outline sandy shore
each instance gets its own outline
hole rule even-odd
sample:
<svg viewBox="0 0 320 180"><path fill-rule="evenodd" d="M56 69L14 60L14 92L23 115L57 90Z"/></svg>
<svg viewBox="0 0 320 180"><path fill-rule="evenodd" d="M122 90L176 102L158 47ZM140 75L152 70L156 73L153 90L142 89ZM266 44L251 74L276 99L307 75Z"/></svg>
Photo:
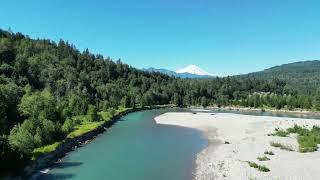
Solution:
<svg viewBox="0 0 320 180"><path fill-rule="evenodd" d="M263 112L279 113L283 113L300 116L301 116L302 119L305 115L307 117L311 115L312 116L320 116L320 112L318 111L309 110L305 109L293 109L295 110L281 109L263 108L244 107L238 106L223 106L225 107L210 106L205 108L204 110L202 106L191 106L190 109L194 111L201 112L212 111L226 111L245 112L260 112L265 111Z"/></svg>
<svg viewBox="0 0 320 180"><path fill-rule="evenodd" d="M267 134L274 132L274 128L286 128L294 126L294 124L303 125L310 127L314 125L320 125L320 120L262 116L255 116L225 113L207 113L203 112L195 114L186 112L176 113L169 112L154 118L157 123L181 126L200 129L208 140L208 146L197 155L196 164L197 164L196 175L196 180L221 179L282 179L294 180L309 179L320 179L320 173L319 169L320 159L320 151L309 153L299 153L297 140L295 135L291 135L287 137L268 136ZM271 141L278 142L289 145L296 150L292 152L269 146ZM249 166L247 161L255 162L260 165L264 165L270 169L270 172L261 172ZM258 161L256 157L264 155L265 150L271 150L276 155L266 155L271 159L268 161ZM231 144L224 144L227 140Z"/></svg>

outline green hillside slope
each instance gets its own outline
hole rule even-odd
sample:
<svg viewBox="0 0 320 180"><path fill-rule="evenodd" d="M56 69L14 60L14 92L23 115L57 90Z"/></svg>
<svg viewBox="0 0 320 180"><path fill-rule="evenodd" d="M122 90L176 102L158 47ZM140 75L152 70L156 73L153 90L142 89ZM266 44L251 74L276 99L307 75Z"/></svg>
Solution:
<svg viewBox="0 0 320 180"><path fill-rule="evenodd" d="M320 87L320 60L314 60L312 61L304 61L287 64L282 65L273 67L260 72L250 73L246 75L241 75L240 77L247 76L265 80L271 80L275 78L286 81L287 87L298 91L302 93L307 94L314 93L315 90Z"/></svg>

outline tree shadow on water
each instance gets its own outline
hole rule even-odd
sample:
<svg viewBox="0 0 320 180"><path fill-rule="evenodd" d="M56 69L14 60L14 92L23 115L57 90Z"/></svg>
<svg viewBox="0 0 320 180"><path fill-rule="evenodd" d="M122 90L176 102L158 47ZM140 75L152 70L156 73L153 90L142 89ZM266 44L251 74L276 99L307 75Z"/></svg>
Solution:
<svg viewBox="0 0 320 180"><path fill-rule="evenodd" d="M60 168L58 169L62 168L66 168L79 166L83 164L82 162L61 162L59 163L58 163L52 167L55 168Z"/></svg>
<svg viewBox="0 0 320 180"><path fill-rule="evenodd" d="M76 174L68 173L55 173L53 175L51 171L50 171L46 174L40 174L33 178L30 179L35 180L60 180L71 179L76 176L74 175ZM61 162L56 164L51 168L54 169L62 169L66 168L75 167L79 166L83 164L82 162Z"/></svg>
<svg viewBox="0 0 320 180"><path fill-rule="evenodd" d="M76 175L69 173L58 173L56 174L43 174L34 179L35 180L61 180L70 179L74 177Z"/></svg>

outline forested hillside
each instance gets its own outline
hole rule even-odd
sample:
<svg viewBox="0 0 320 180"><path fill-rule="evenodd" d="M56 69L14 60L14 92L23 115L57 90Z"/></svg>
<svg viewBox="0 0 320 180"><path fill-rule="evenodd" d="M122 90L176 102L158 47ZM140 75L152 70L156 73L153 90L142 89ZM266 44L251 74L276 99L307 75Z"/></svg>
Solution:
<svg viewBox="0 0 320 180"><path fill-rule="evenodd" d="M220 105L238 105L255 107L296 108L320 108L320 95L297 92L293 88L286 86L286 81L277 79L275 74L266 80L253 76L204 79L183 79L171 77L160 73L141 71L127 65L118 60L114 61L107 57L90 53L88 49L82 52L76 49L73 45L61 40L57 43L49 40L39 39L32 39L20 33L16 33L0 30L0 161L1 172L8 172L27 162L38 148L55 143L69 137L76 127L106 120L103 115L112 114L117 110L123 108L133 108L137 106L148 106L166 104L174 104L178 106L199 105L207 106L215 104Z"/></svg>
<svg viewBox="0 0 320 180"><path fill-rule="evenodd" d="M311 61L307 61L291 63L273 67L260 72L257 72L248 74L248 76L260 79L267 80L271 80L275 78L277 78L283 80L287 82L287 86L294 89L295 90L305 94L313 94L316 89L320 87L320 61L318 60L315 60Z"/></svg>

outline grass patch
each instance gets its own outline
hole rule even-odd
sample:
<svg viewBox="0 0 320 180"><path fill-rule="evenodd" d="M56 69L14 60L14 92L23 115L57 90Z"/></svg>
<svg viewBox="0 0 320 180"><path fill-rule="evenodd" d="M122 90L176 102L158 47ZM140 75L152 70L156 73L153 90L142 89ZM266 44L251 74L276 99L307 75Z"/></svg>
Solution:
<svg viewBox="0 0 320 180"><path fill-rule="evenodd" d="M320 139L320 136L312 134L308 134L310 135L302 136L298 136L299 150L299 152L305 153L308 152L312 152L317 151L319 142L320 142L319 137Z"/></svg>
<svg viewBox="0 0 320 180"><path fill-rule="evenodd" d="M269 155L273 155L275 154L271 151L267 150L263 153Z"/></svg>
<svg viewBox="0 0 320 180"><path fill-rule="evenodd" d="M254 162L252 162L248 161L249 166L254 168L258 168L259 167L258 164L257 164Z"/></svg>
<svg viewBox="0 0 320 180"><path fill-rule="evenodd" d="M318 144L320 144L320 127L316 126L314 126L310 129L309 129L305 127L299 126L295 124L294 127L290 128L289 127L286 131L282 129L278 129L274 130L277 131L271 135L274 135L284 137L291 133L299 134L298 135L297 139L299 146L299 152L304 153L309 152L313 152L318 150ZM276 145L273 147L279 147L288 150L280 145L278 144L280 143L276 143L272 145Z"/></svg>
<svg viewBox="0 0 320 180"><path fill-rule="evenodd" d="M279 149L290 151L294 151L292 147L291 146L282 144L278 142L270 142L270 144L271 146L281 148Z"/></svg>
<svg viewBox="0 0 320 180"><path fill-rule="evenodd" d="M270 170L270 169L263 165L259 165L258 170L262 172L269 172Z"/></svg>
<svg viewBox="0 0 320 180"><path fill-rule="evenodd" d="M305 129L301 130L303 132L299 132L302 134L299 134L298 139L299 147L299 151L303 153L307 152L311 152L319 150L318 149L318 144L320 144L320 127L316 126L313 126L312 129L308 130L308 129L304 128ZM307 130L309 131L305 132Z"/></svg>
<svg viewBox="0 0 320 180"><path fill-rule="evenodd" d="M271 134L272 136L287 137L288 134L291 134L285 130L277 128L276 130L275 128L275 132Z"/></svg>
<svg viewBox="0 0 320 180"><path fill-rule="evenodd" d="M105 122L101 121L99 122L83 122L79 125L74 128L74 130L67 135L67 139L68 137L69 139L77 137L93 130L97 128L103 124Z"/></svg>
<svg viewBox="0 0 320 180"><path fill-rule="evenodd" d="M133 108L127 108L120 106L119 106L117 110L116 109L117 113L119 113L124 112Z"/></svg>
<svg viewBox="0 0 320 180"><path fill-rule="evenodd" d="M62 142L63 141L58 141L60 142L56 142L53 144L44 146L34 149L32 153L32 160L34 160L38 158L40 156L44 154L50 153L51 152L55 150Z"/></svg>
<svg viewBox="0 0 320 180"><path fill-rule="evenodd" d="M133 108L125 108L120 106L118 107L120 108L116 109L111 108L107 111L98 112L98 116L99 114L101 118L103 121L108 121L112 119L112 117L121 113L132 109Z"/></svg>
<svg viewBox="0 0 320 180"><path fill-rule="evenodd" d="M266 156L260 156L256 158L260 161L267 161L271 159Z"/></svg>
<svg viewBox="0 0 320 180"><path fill-rule="evenodd" d="M291 133L295 133L302 136L307 135L309 132L310 131L306 128L300 126L299 127L296 123L293 128L289 128L288 127L287 132Z"/></svg>
<svg viewBox="0 0 320 180"><path fill-rule="evenodd" d="M258 165L257 163L248 161L246 162L248 163L250 167L257 169L259 170L257 171L265 172L269 172L270 170L270 169L263 165Z"/></svg>
<svg viewBox="0 0 320 180"><path fill-rule="evenodd" d="M132 108L127 108L119 107L116 111L115 109L105 112L100 112L98 113L101 117L103 121L95 121L93 122L87 121L86 116L78 116L78 118L80 118L82 122L81 124L76 126L73 131L68 134L67 137L68 138L74 138L80 136L97 128L103 124L105 120L106 121L112 120L111 119L112 117L128 110Z"/></svg>

